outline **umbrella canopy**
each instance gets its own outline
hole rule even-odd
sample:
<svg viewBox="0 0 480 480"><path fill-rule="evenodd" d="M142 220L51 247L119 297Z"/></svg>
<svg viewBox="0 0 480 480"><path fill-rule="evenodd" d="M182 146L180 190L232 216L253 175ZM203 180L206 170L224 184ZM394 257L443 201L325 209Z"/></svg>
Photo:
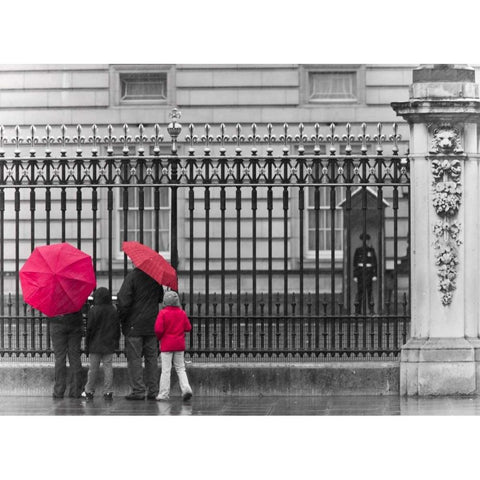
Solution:
<svg viewBox="0 0 480 480"><path fill-rule="evenodd" d="M59 243L35 248L19 272L21 285L25 302L50 317L79 311L96 285L95 274L93 268L92 258L87 254L67 243Z"/></svg>
<svg viewBox="0 0 480 480"><path fill-rule="evenodd" d="M129 256L135 266L147 274L159 283L159 284L167 286L174 290L178 290L177 274L175 269L158 253L147 246L135 241L128 241L123 243L122 247L124 252Z"/></svg>

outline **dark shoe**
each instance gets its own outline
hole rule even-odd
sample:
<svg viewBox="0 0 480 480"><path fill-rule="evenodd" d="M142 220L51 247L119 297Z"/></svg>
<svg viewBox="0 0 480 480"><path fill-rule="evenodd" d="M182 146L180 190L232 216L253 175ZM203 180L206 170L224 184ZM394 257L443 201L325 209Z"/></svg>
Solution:
<svg viewBox="0 0 480 480"><path fill-rule="evenodd" d="M52 397L54 399L63 399L64 397L64 395L53 394Z"/></svg>
<svg viewBox="0 0 480 480"><path fill-rule="evenodd" d="M105 400L113 400L113 393L111 392L107 393L106 392L103 396Z"/></svg>
<svg viewBox="0 0 480 480"><path fill-rule="evenodd" d="M125 399L128 400L144 400L145 398L145 396L143 395L133 394L133 393L125 396Z"/></svg>
<svg viewBox="0 0 480 480"><path fill-rule="evenodd" d="M148 400L156 400L157 394L148 394L147 397Z"/></svg>
<svg viewBox="0 0 480 480"><path fill-rule="evenodd" d="M191 399L193 395L191 392L188 392L183 395L183 401L187 401Z"/></svg>
<svg viewBox="0 0 480 480"><path fill-rule="evenodd" d="M94 396L94 394L90 392L83 392L81 395L81 397L86 399L89 400L93 400Z"/></svg>

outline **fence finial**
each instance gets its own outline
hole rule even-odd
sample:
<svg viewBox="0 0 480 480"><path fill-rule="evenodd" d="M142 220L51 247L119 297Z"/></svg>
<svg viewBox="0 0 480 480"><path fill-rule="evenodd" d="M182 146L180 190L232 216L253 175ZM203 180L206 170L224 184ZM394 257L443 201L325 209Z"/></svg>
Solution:
<svg viewBox="0 0 480 480"><path fill-rule="evenodd" d="M351 142L355 139L353 135L351 133L351 124L347 122L346 127L346 133L342 138L346 143L345 152L348 156L349 155L351 154L352 150Z"/></svg>
<svg viewBox="0 0 480 480"><path fill-rule="evenodd" d="M290 134L288 133L289 125L286 123L283 124L283 129L284 133L278 139L284 143L283 151L285 154L288 153L289 149L289 143L291 142L292 138Z"/></svg>
<svg viewBox="0 0 480 480"><path fill-rule="evenodd" d="M129 150L129 144L131 140L131 136L129 134L129 128L128 124L125 123L122 128L123 130L123 134L120 138L120 141L123 141L123 145L122 152L124 156L128 156Z"/></svg>
<svg viewBox="0 0 480 480"><path fill-rule="evenodd" d="M73 140L77 145L76 152L77 156L81 156L82 152L81 144L85 142L85 138L82 134L82 126L78 123L76 127L77 135Z"/></svg>
<svg viewBox="0 0 480 480"><path fill-rule="evenodd" d="M163 136L161 133L161 129L159 125L155 124L153 129L154 133L155 134L150 137L150 140L154 142L154 147L153 151L154 155L158 156L160 152L160 144L163 140Z"/></svg>
<svg viewBox="0 0 480 480"><path fill-rule="evenodd" d="M225 143L228 142L229 138L227 134L226 136L226 128L224 123L223 122L220 126L220 136L219 134L216 138L221 144L221 146L220 151L224 153L226 151L225 148Z"/></svg>
<svg viewBox="0 0 480 480"><path fill-rule="evenodd" d="M167 127L167 131L171 137L172 143L172 153L177 153L177 139L181 131L182 126L177 120L181 118L181 112L178 108L174 107L169 115L172 121Z"/></svg>
<svg viewBox="0 0 480 480"><path fill-rule="evenodd" d="M276 138L274 134L273 133L273 127L271 123L270 122L267 126L267 135L264 135L264 142L265 140L268 144L267 152L268 151L269 152L273 151L272 146L272 142L273 144L276 140Z"/></svg>
<svg viewBox="0 0 480 480"><path fill-rule="evenodd" d="M211 142L213 142L213 137L210 133L211 127L208 123L204 125L204 129L205 133L206 134L202 135L201 140L205 144L204 151L209 153L210 149L209 147Z"/></svg>
<svg viewBox="0 0 480 480"><path fill-rule="evenodd" d="M23 139L21 138L20 131L20 127L17 125L15 128L15 136L12 140L12 143L14 143L16 148L15 147L14 155L15 153L15 157L19 157L21 152L19 147L22 142L23 144Z"/></svg>
<svg viewBox="0 0 480 480"><path fill-rule="evenodd" d="M330 133L326 138L330 143L330 154L335 156L336 150L335 144L339 139L338 135L335 134L335 129L336 125L333 123L331 123L329 129L330 127Z"/></svg>
<svg viewBox="0 0 480 480"><path fill-rule="evenodd" d="M323 139L323 137L320 133L320 126L317 122L314 126L314 131L315 131L314 135L311 136L311 140L315 142L314 147L314 152L317 154L321 153L320 152L320 143Z"/></svg>
<svg viewBox="0 0 480 480"><path fill-rule="evenodd" d="M361 145L361 151L363 155L367 155L368 147L367 143L370 139L370 137L367 133L367 127L366 123L362 123L361 128L362 133L358 136L358 140L362 142Z"/></svg>
<svg viewBox="0 0 480 480"><path fill-rule="evenodd" d="M112 156L113 152L113 143L116 142L116 138L113 134L113 127L110 123L107 127L107 131L108 135L104 137L104 140L107 144L107 154Z"/></svg>
<svg viewBox="0 0 480 480"><path fill-rule="evenodd" d="M31 146L30 152L30 156L35 156L35 144L38 144L38 139L36 135L36 127L33 125L31 125L30 130L30 137L27 141Z"/></svg>
<svg viewBox="0 0 480 480"><path fill-rule="evenodd" d="M377 145L376 150L378 155L381 155L383 152L383 147L382 142L386 140L386 136L382 133L383 131L383 127L382 123L378 123L377 126L377 133L374 137L374 139L377 143Z"/></svg>
<svg viewBox="0 0 480 480"><path fill-rule="evenodd" d="M394 155L397 155L399 150L398 143L399 140L401 140L401 136L398 132L398 125L397 123L393 123L393 133L389 138L393 143L394 144L392 148Z"/></svg>
<svg viewBox="0 0 480 480"><path fill-rule="evenodd" d="M139 134L135 136L135 142L139 144L138 151L139 156L143 156L145 151L144 144L148 139L147 138L145 134L145 128L143 124L139 124L138 128L139 132Z"/></svg>
<svg viewBox="0 0 480 480"><path fill-rule="evenodd" d="M260 137L257 133L257 127L256 123L251 124L252 133L248 136L248 140L253 143L252 144L252 152L257 152L257 142L260 142Z"/></svg>
<svg viewBox="0 0 480 480"><path fill-rule="evenodd" d="M242 128L241 124L237 123L235 127L236 133L232 138L233 141L236 142L237 146L235 150L237 154L241 152L241 148L240 143L245 141L245 137L241 134Z"/></svg>
<svg viewBox="0 0 480 480"><path fill-rule="evenodd" d="M188 127L188 134L185 138L185 140L190 143L189 151L192 155L195 151L194 144L198 142L198 137L195 133L195 126L192 122Z"/></svg>
<svg viewBox="0 0 480 480"><path fill-rule="evenodd" d="M4 142L5 144L7 140L5 137L5 130L3 125L0 125L0 157L4 157L5 153L4 146Z"/></svg>
<svg viewBox="0 0 480 480"><path fill-rule="evenodd" d="M98 135L98 128L96 124L93 124L91 128L92 130L92 134L89 138L89 141L92 142L92 156L97 156L98 152L97 144L101 141L100 137Z"/></svg>
<svg viewBox="0 0 480 480"><path fill-rule="evenodd" d="M303 153L304 151L304 144L308 139L304 132L305 128L303 123L300 123L298 127L299 129L299 133L295 136L295 140L298 144L298 149L299 153Z"/></svg>

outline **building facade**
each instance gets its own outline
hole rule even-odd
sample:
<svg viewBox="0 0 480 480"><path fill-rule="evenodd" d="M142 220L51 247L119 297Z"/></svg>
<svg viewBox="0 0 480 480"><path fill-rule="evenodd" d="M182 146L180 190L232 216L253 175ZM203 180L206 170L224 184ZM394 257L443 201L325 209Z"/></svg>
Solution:
<svg viewBox="0 0 480 480"><path fill-rule="evenodd" d="M67 135L74 139L77 125L83 125L83 134L89 137L91 125L97 125L100 136L106 135L107 126L111 125L117 138L122 136L123 124L128 124L133 137L139 124L150 130L155 124L165 127L170 121L169 115L174 105L182 111L183 135L187 135L188 124L194 124L199 132L205 124L210 124L213 136L219 135L219 125L224 123L227 134L234 135L236 124L241 123L245 137L251 133L251 124L255 123L261 136L267 133L265 125L272 124L274 135L281 136L284 123L288 124L293 135L298 129L298 124L302 123L309 138L314 132L314 125L319 123L322 136L327 137L331 122L336 124L339 137L336 143L338 153L344 153L345 142L342 138L346 124L350 123L355 140L352 145L359 151L361 126L364 122L371 137L368 146L370 154L375 153L374 137L379 122L383 124L385 133L391 134L391 123L399 122L400 152L405 153L408 143L407 127L397 118L389 105L391 101L401 101L407 99L412 66L377 65L24 65L0 66L0 124L5 126L5 138L15 138L14 127L20 126L22 136L28 139L30 126L35 124L39 137L45 136L45 125L51 125L54 136L59 137L61 124L68 128ZM169 200L165 194L161 199L162 236L160 250L168 255L168 220ZM323 227L321 242L322 256L328 255L327 227ZM342 250L341 220L337 225L336 248ZM179 154L188 154L188 143L179 137ZM402 203L402 231L406 230L406 207ZM121 259L120 241L115 241L115 259ZM295 243L295 231L299 229L292 217L291 241ZM184 241L179 241L179 258L185 258ZM307 260L312 257L313 247L310 242L305 254ZM163 153L169 153L170 147L165 138L161 148ZM121 239L123 232L118 224L113 235ZM306 231L311 235L314 227L307 222ZM406 246L404 238L399 248L405 254ZM115 146L117 153L121 153L122 146L120 142ZM12 270L8 260L12 255L7 255L6 270ZM299 262L292 248L292 262ZM19 147L28 153L29 146L25 144ZM38 232L39 243L46 235ZM326 140L321 146L325 154L327 146ZM323 197L321 209L329 202ZM307 209L312 208L312 201L309 197ZM59 235L52 231L52 242ZM13 231L7 222L6 233Z"/></svg>
<svg viewBox="0 0 480 480"><path fill-rule="evenodd" d="M136 65L0 65L0 111L2 166L1 250L3 307L22 310L18 270L35 246L66 240L92 255L99 285L106 285L116 293L130 265L120 248L124 240L137 240L151 246L173 262L179 273L179 290L199 321L221 313L222 318L264 313L271 319L291 315L336 316L362 314L408 315L408 246L409 228L408 127L394 112L389 103L407 100L413 65ZM359 299L353 271L354 251L362 245L368 232L379 261L372 301ZM173 107L182 113L171 117Z"/></svg>

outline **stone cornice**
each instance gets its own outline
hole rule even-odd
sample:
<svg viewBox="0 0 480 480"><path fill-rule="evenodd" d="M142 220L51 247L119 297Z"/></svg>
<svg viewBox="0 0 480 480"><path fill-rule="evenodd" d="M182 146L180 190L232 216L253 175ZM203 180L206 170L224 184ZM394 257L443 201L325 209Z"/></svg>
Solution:
<svg viewBox="0 0 480 480"><path fill-rule="evenodd" d="M454 99L417 100L413 99L406 102L392 102L391 105L397 115L403 117L408 123L450 122L467 122L480 123L480 99Z"/></svg>

